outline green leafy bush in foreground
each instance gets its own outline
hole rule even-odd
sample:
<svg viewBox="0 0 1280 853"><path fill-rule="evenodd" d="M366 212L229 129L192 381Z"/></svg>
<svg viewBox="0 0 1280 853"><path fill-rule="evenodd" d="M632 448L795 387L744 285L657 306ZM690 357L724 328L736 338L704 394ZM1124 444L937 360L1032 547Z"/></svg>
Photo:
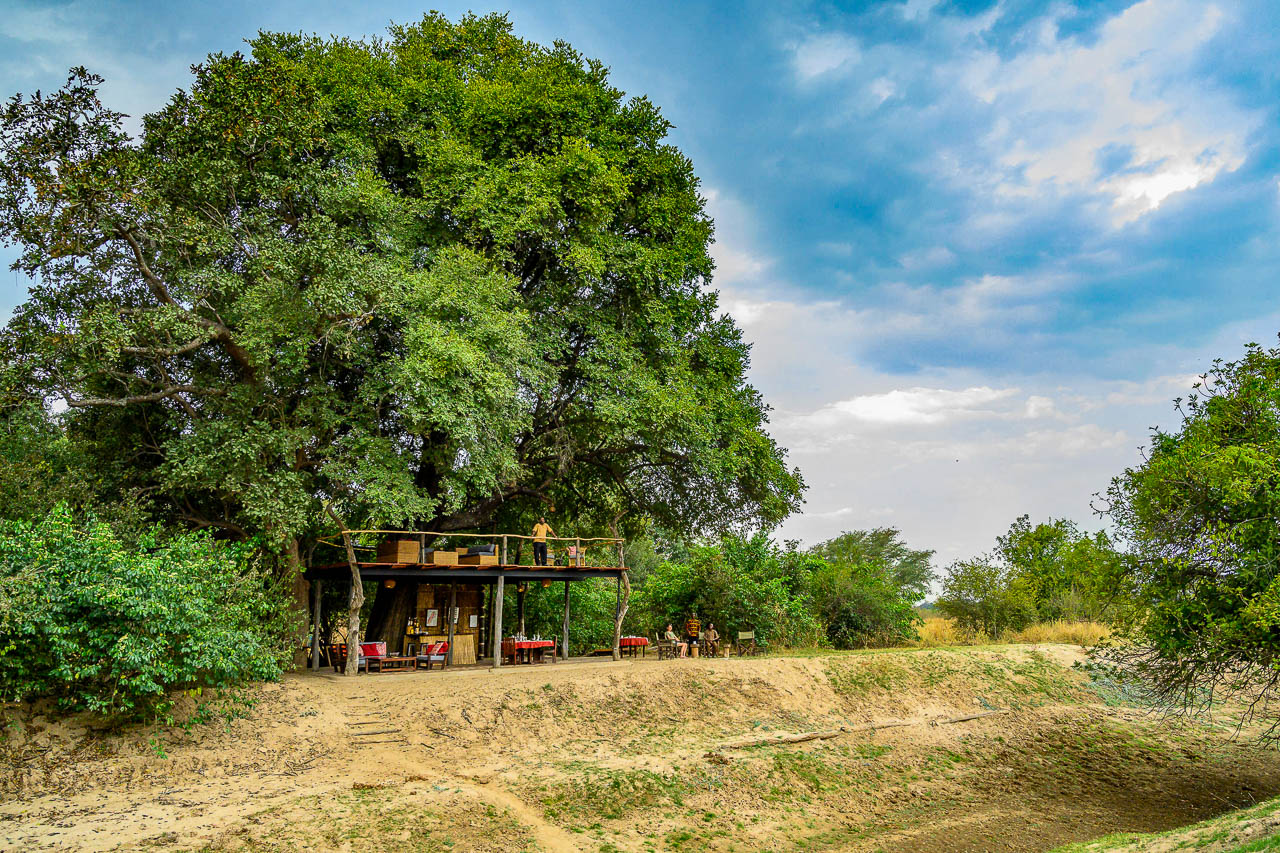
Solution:
<svg viewBox="0 0 1280 853"><path fill-rule="evenodd" d="M273 680L280 675L287 645L279 591L255 564L250 547L224 545L203 534L187 533L162 537L158 529L143 534L133 548L123 544L106 524L91 518L78 525L66 507L60 505L36 522L0 522L0 694L7 699L53 698L63 710L88 710L111 716L146 717L168 712L171 692L184 689L233 687L251 680Z"/></svg>

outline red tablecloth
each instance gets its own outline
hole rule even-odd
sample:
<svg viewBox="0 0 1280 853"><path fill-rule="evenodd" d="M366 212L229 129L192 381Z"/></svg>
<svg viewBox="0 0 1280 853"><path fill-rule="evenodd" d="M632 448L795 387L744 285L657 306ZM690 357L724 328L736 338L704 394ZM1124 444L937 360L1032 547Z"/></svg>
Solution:
<svg viewBox="0 0 1280 853"><path fill-rule="evenodd" d="M526 650L542 648L552 648L555 644L553 640L504 640L503 643L504 652L512 649L521 650Z"/></svg>
<svg viewBox="0 0 1280 853"><path fill-rule="evenodd" d="M646 646L650 643L647 638L642 636L634 636L630 637L624 637L620 638L620 647L641 647Z"/></svg>

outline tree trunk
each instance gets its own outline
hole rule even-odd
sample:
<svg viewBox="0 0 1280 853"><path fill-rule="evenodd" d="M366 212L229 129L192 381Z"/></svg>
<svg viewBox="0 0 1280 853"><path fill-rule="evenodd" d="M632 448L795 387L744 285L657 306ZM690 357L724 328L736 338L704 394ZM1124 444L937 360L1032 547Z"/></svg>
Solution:
<svg viewBox="0 0 1280 853"><path fill-rule="evenodd" d="M347 653L344 674L352 677L358 673L360 646L360 612L365 601L360 570L352 543L345 524L337 515L330 505L326 505L325 510L331 516L342 532L347 561L351 575L348 608L348 620Z"/></svg>
<svg viewBox="0 0 1280 853"><path fill-rule="evenodd" d="M620 643L622 624L629 605L630 585L627 573L624 571L619 573L619 598L616 611L613 642L612 659L616 661L621 660Z"/></svg>
<svg viewBox="0 0 1280 853"><path fill-rule="evenodd" d="M314 672L320 669L321 620L322 586L321 580L315 580L311 582L312 592L312 620L311 643L311 668Z"/></svg>
<svg viewBox="0 0 1280 853"><path fill-rule="evenodd" d="M344 674L350 676L358 674L360 647L360 612L365 601L361 574L349 536L345 532L343 536L351 578L351 582L348 609L348 650Z"/></svg>
<svg viewBox="0 0 1280 853"><path fill-rule="evenodd" d="M398 580L395 588L387 591L395 594L380 633L373 639L387 641L389 651L401 652L403 645L406 625L416 609L418 582Z"/></svg>
<svg viewBox="0 0 1280 853"><path fill-rule="evenodd" d="M305 669L307 654L303 647L306 640L306 631L309 620L310 602L310 584L304 576L299 544L297 538L290 538L286 543L286 560L288 568L295 626L294 659L294 669Z"/></svg>
<svg viewBox="0 0 1280 853"><path fill-rule="evenodd" d="M369 641L381 641L389 639L384 635L391 611L394 609L399 594L403 592L400 588L388 589L384 585L379 584L374 595L374 601L367 621L365 634Z"/></svg>

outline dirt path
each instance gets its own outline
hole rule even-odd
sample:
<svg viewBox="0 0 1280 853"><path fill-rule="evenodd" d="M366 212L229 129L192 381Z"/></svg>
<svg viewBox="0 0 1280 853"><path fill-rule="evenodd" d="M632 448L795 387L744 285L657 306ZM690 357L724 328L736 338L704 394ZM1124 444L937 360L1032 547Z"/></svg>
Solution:
<svg viewBox="0 0 1280 853"><path fill-rule="evenodd" d="M1111 832L1168 829L1280 792L1280 757L1216 729L1159 723L1129 707L1107 708L1068 666L1078 654L1068 648L931 651L813 658L561 664L546 667L374 676L296 675L257 691L248 717L182 732L95 736L75 723L27 719L8 747L0 810L0 850L436 850L482 851L679 850L1038 850ZM716 750L727 742L844 727L839 736L811 742ZM945 726L935 722L992 708L1008 712Z"/></svg>

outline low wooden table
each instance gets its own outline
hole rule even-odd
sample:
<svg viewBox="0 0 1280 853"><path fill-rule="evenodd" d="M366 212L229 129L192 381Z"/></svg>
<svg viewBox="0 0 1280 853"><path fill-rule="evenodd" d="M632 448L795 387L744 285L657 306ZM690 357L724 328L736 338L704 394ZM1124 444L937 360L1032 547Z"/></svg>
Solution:
<svg viewBox="0 0 1280 853"><path fill-rule="evenodd" d="M379 672L392 671L417 670L417 657L399 656L386 656L378 658L368 658L368 667L370 672L375 670Z"/></svg>

